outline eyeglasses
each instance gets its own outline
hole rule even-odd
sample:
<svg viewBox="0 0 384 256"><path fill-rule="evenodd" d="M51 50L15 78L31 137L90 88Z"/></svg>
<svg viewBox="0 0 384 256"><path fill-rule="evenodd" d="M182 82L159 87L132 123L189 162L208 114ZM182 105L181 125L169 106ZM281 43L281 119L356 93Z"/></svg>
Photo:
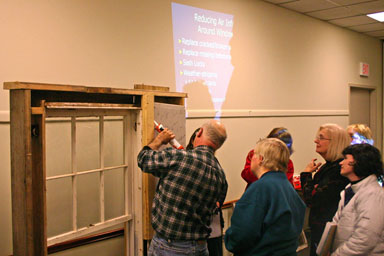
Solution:
<svg viewBox="0 0 384 256"><path fill-rule="evenodd" d="M326 138L324 137L320 135L321 136L317 136L316 135L315 140L321 140L319 141L324 140L330 140L332 139Z"/></svg>

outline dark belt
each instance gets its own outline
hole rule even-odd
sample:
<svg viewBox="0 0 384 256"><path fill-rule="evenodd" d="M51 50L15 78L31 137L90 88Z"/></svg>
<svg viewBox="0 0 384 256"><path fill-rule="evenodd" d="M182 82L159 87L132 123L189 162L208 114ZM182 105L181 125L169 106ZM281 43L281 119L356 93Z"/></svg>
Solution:
<svg viewBox="0 0 384 256"><path fill-rule="evenodd" d="M193 241L200 245L204 244L208 241L206 239L192 240L184 240L170 239L163 236L158 233L155 234L160 238L164 239L165 240L169 243L176 242L191 242Z"/></svg>

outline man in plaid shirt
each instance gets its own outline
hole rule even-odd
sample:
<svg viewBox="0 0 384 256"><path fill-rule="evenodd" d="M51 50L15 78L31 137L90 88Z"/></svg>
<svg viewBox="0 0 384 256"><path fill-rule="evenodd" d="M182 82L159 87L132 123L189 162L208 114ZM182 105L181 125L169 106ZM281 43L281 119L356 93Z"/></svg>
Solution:
<svg viewBox="0 0 384 256"><path fill-rule="evenodd" d="M214 154L217 149L223 144L226 138L226 131L224 125L217 121L211 120L203 125L197 132L193 150L179 150L172 148L168 148L158 151L161 145L166 144L175 137L171 130L165 129L149 144L142 149L138 156L138 165L144 171L160 178L157 187L152 208L152 225L156 233L153 238L149 250L149 255L208 255L206 240L211 231L209 227L217 203L223 204L227 191L227 184L224 172Z"/></svg>

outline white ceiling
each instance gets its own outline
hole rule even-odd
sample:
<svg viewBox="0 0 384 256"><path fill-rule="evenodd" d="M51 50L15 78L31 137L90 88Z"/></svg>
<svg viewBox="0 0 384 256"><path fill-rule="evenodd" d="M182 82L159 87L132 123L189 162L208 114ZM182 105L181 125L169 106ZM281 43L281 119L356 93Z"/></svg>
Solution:
<svg viewBox="0 0 384 256"><path fill-rule="evenodd" d="M384 11L384 0L262 0L312 17L355 31L377 38L384 39L384 22L379 22L365 15L368 14Z"/></svg>

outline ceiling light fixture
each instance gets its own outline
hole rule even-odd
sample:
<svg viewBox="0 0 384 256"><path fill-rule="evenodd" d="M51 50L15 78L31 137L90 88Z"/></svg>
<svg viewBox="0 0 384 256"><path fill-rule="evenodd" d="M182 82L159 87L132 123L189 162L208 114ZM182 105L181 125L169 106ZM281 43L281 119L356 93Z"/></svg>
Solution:
<svg viewBox="0 0 384 256"><path fill-rule="evenodd" d="M369 17L381 22L384 22L384 12L377 12L379 13L367 14L368 18Z"/></svg>

